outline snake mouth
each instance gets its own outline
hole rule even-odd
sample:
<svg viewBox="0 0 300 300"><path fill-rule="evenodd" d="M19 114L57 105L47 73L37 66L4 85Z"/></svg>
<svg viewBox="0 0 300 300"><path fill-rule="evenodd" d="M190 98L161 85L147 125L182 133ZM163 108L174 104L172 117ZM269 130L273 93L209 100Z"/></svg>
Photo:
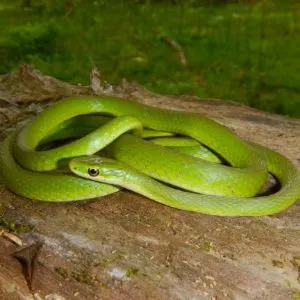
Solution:
<svg viewBox="0 0 300 300"><path fill-rule="evenodd" d="M69 168L71 172L77 175L82 177L82 175L80 171L79 165L77 163L76 159L73 159L69 161Z"/></svg>

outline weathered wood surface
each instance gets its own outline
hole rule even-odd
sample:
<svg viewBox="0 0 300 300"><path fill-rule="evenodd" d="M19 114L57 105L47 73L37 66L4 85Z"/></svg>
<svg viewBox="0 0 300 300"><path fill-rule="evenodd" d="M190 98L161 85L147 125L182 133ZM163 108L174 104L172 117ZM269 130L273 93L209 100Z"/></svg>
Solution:
<svg viewBox="0 0 300 300"><path fill-rule="evenodd" d="M299 204L278 215L263 217L216 217L182 211L167 207L127 191L122 191L104 198L91 201L63 204L34 202L14 195L0 183L0 202L7 207L5 217L21 223L28 223L35 226L33 231L18 235L26 246L35 241L45 241L36 268L33 294L28 288L19 262L10 255L21 248L6 238L0 236L0 299L230 299L298 299L300 288L300 208ZM299 168L300 162L300 120L261 112L227 101L189 97L168 97L153 94L136 85L124 82L120 87L102 86L95 70L91 77L92 86L73 86L43 75L29 66L24 66L17 72L0 77L0 129L2 138L13 128L38 112L50 101L74 94L106 94L132 98L151 105L202 113L233 129L241 136L279 151L291 159Z"/></svg>

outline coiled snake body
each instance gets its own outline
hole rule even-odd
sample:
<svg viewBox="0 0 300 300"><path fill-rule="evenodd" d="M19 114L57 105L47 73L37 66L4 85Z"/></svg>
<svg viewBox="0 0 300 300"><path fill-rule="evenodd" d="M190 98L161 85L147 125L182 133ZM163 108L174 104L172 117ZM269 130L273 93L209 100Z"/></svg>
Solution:
<svg viewBox="0 0 300 300"><path fill-rule="evenodd" d="M276 152L259 145L244 141L224 126L198 114L160 109L123 99L107 97L72 97L56 103L45 110L24 127L6 138L0 153L0 171L6 185L11 191L28 198L45 201L71 201L99 197L115 192L121 187L127 188L166 205L181 209L214 215L249 216L267 215L279 212L291 206L300 196L300 175L296 168L288 159ZM206 147L218 157L224 164L206 161L158 144L141 138L148 131L148 137L159 135L166 136L170 135L187 136ZM273 174L280 182L281 190L269 196L255 196L268 178L268 173ZM75 140L55 148L41 150L42 144L67 137ZM54 170L67 163L71 172L58 172ZM108 159L93 155L103 149ZM97 115L105 115L102 119Z"/></svg>

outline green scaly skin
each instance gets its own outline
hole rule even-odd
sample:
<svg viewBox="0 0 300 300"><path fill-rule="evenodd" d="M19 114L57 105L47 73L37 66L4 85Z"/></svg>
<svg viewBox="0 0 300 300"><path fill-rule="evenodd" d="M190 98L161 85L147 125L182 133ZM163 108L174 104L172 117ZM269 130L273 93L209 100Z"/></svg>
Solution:
<svg viewBox="0 0 300 300"><path fill-rule="evenodd" d="M70 169L77 175L91 180L123 187L130 190L134 191L160 203L179 209L219 216L259 216L277 213L292 205L300 195L299 188L294 184L300 184L300 177L295 170L291 172L286 169L281 171L281 175L283 185L280 191L272 195L252 198L244 198L206 195L201 195L189 192L178 190L162 184L138 171L118 161L91 155L90 157L76 158L70 161ZM293 167L288 160L278 154L260 146L255 146L257 151L268 152L267 158L270 164L280 164L286 167ZM97 175L92 177L89 173L89 169L97 170Z"/></svg>
<svg viewBox="0 0 300 300"><path fill-rule="evenodd" d="M273 214L285 209L294 203L300 196L300 176L293 164L283 156L264 147L248 143L238 137L229 130L217 123L198 114L158 109L127 100L105 97L74 97L59 102L47 109L17 133L6 139L0 153L0 169L6 185L10 190L25 197L45 201L69 201L92 198L107 195L118 190L116 186L92 181L86 174L86 169L80 173L81 178L72 174L63 174L55 172L41 172L55 170L62 160L67 160L73 157L94 154L108 145L107 152L113 157L129 166L128 173L121 172L124 182L112 182L115 184L129 188L159 202L178 208L188 210L217 215L245 215L249 216ZM150 129L188 136L198 141L214 151L232 167L206 162L143 140L139 136L142 126ZM106 123L100 128L69 144L46 151L36 151L37 147L59 128L63 122L80 115L100 114L117 117ZM272 196L249 198L239 198L255 196L266 180L269 172L276 176L282 185L281 190ZM209 195L203 195L177 190L166 186L147 176L193 192L199 192ZM70 164L72 170L78 175L73 168L73 159ZM123 134L133 130L133 134ZM134 182L132 188L129 182Z"/></svg>

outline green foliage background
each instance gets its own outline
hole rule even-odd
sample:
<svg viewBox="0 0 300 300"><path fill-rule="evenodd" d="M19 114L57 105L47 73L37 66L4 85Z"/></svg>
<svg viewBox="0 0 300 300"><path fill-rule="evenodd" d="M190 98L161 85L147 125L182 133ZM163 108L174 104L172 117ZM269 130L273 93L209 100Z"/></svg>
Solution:
<svg viewBox="0 0 300 300"><path fill-rule="evenodd" d="M0 73L5 73L15 69L22 63L30 63L45 73L73 83L88 83L88 74L92 66L99 68L102 74L109 82L118 83L122 77L136 81L157 92L177 95L186 94L235 100L263 110L300 117L300 2L295 0L277 1L223 1L202 0L177 1L100 0L96 1L74 0L58 0L22 1L11 0L0 3L0 56L1 60ZM182 66L176 52L166 41L166 37L177 42L182 48L188 63L187 67Z"/></svg>

